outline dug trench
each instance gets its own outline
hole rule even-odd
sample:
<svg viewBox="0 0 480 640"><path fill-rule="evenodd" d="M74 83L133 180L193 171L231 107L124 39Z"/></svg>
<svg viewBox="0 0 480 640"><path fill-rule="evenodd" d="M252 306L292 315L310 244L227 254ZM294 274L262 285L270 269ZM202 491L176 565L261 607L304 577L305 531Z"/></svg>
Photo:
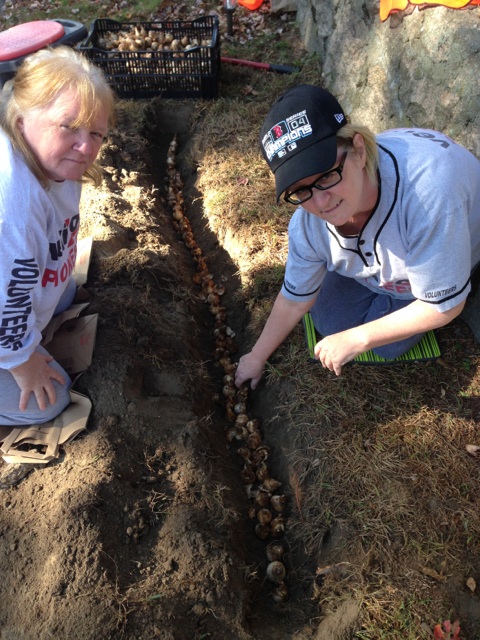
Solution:
<svg viewBox="0 0 480 640"><path fill-rule="evenodd" d="M273 539L255 536L257 506L247 494L243 477L242 439L226 437L233 420L226 419L225 370L215 356L215 320L198 281L198 263L172 219L167 160L172 138L176 135L176 166L183 178L183 205L198 251L205 260L209 275L222 290L221 304L235 344L241 352L246 315L239 290L237 268L211 232L202 212L201 198L195 187L195 168L187 161L192 129L192 105L170 105L154 100L150 104L126 103L120 108L118 127L106 145L102 158L106 178L101 188L86 187L82 203L82 235L95 238L87 288L91 298L88 312L100 314L93 363L75 382L75 388L94 403L86 432L66 446L59 460L33 472L18 485L3 492L0 619L1 637L15 640L60 639L102 640L110 638L193 640L203 638L312 638L311 621L316 615L304 577L313 571L300 549L289 547L288 519L290 496L287 467L278 438L264 428L275 413L275 398L261 396L254 407L248 394L242 397L249 420L258 418L269 476L281 482L279 493L287 497L282 517L287 527L281 538L286 576L280 586L267 578L267 546ZM231 346L231 361L239 356Z"/></svg>
<svg viewBox="0 0 480 640"><path fill-rule="evenodd" d="M270 503L271 494L288 500L288 481L281 454L262 428L276 408L257 414L246 389L239 393L231 381L232 366L242 346L243 327L247 320L239 292L238 268L209 228L196 187L196 169L189 160L193 105L167 106L155 100L145 109L140 134L149 143L145 177L150 176L154 207L147 237L139 233L139 221L120 224L125 246L99 249L106 256L95 261L92 276L103 325L113 332L107 343L109 350L124 332L125 344L120 337L126 373L119 377L122 411L109 407L99 419L115 444L115 474L122 483L106 483L99 497L105 508L96 507L90 518L102 533L102 547L118 589L124 597L126 631L132 630L134 637L221 638L277 637L280 631L289 638L313 616L302 582L295 580L296 567L306 564L288 545L288 505L273 509ZM270 561L280 559L288 574L285 580L267 577L277 567ZM245 465L245 448L248 456L266 452L263 464ZM279 486L263 492L260 465L272 483L277 478ZM111 303L110 296L130 308L127 317ZM260 533L259 512L274 519ZM119 184L124 166L111 174ZM266 550L273 546L282 549L275 558ZM98 413L104 393L94 403ZM247 429L238 420L248 417ZM105 515L115 512L116 523ZM128 156L142 155L139 148ZM271 523L281 522L276 531ZM246 468L254 477L245 477Z"/></svg>
<svg viewBox="0 0 480 640"><path fill-rule="evenodd" d="M154 533L162 540L170 527L172 536L184 539L181 548L169 541L162 551L168 584L185 583L177 592L181 596L172 606L174 625L187 614L190 627L177 630L178 638L222 638L226 636L262 638L296 637L302 627L306 630L315 614L305 582L294 577L309 561L288 543L288 473L281 449L269 438L265 427L276 413L275 398L256 397L255 404L247 388L237 391L232 382L233 367L241 349L247 318L240 291L237 265L209 227L196 186L196 167L190 152L194 132L193 105L165 106L159 99L145 109L143 132L149 143L148 172L157 188L169 222L161 225L164 239L178 250L177 281L173 288L175 313L183 316L184 336L175 317L166 322L173 329L179 344L169 343L169 356L133 368L129 383L136 391L127 409L135 413L141 405L158 402L154 412L164 425L167 440L176 439L169 452L160 451L175 471L165 494L172 504L165 511L167 518ZM156 634L164 635L164 613L157 612ZM133 613L128 620L138 634L137 613ZM166 579L150 570L152 585ZM153 458L153 462L163 475L164 461ZM288 577L271 575L284 565ZM277 510L271 506L276 497L281 501ZM173 363L165 368L163 363L173 355ZM260 514L266 514L267 526L261 524ZM145 479L156 485L153 474ZM253 465L255 453L261 456ZM173 581L167 574L177 573ZM190 401L189 415L184 412Z"/></svg>

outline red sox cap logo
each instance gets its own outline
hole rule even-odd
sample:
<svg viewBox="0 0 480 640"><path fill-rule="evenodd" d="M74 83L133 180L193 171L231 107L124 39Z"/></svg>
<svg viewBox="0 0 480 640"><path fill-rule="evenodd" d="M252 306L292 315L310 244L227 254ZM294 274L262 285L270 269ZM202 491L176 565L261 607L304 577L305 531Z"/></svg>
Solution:
<svg viewBox="0 0 480 640"><path fill-rule="evenodd" d="M282 136L283 135L283 131L281 126L278 124L272 128L272 132L276 139Z"/></svg>

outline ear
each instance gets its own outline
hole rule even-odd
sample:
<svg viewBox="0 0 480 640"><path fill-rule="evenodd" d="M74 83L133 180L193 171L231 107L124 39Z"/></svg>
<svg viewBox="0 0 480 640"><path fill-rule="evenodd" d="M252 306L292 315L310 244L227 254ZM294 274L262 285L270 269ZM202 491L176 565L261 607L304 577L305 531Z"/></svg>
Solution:
<svg viewBox="0 0 480 640"><path fill-rule="evenodd" d="M16 121L16 125L22 134L24 133L24 121L23 116L19 116Z"/></svg>
<svg viewBox="0 0 480 640"><path fill-rule="evenodd" d="M363 137L360 133L356 133L353 138L353 145L356 155L359 159L361 163L361 168L365 168L367 158L367 154L365 142Z"/></svg>

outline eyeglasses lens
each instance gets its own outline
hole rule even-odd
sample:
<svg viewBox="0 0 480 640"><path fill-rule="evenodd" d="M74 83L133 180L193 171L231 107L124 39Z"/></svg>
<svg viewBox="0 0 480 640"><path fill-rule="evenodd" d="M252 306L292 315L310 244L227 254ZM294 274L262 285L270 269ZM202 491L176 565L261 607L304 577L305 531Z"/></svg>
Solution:
<svg viewBox="0 0 480 640"><path fill-rule="evenodd" d="M310 199L313 194L313 188L316 188L320 190L326 190L338 184L342 179L342 173L345 160L347 155L347 151L345 151L341 159L339 166L327 173L323 175L310 185L304 187L289 194L285 194L284 199L291 204L300 204Z"/></svg>

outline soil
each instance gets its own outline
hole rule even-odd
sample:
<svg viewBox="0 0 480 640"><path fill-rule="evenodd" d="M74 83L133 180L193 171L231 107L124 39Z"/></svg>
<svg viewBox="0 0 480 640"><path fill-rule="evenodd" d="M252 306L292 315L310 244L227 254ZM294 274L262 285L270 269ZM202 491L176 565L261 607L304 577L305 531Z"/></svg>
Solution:
<svg viewBox="0 0 480 640"><path fill-rule="evenodd" d="M178 141L178 161L185 183L183 190L195 238L216 278L226 288L222 300L237 342L241 341L244 313L237 290L235 267L208 230L195 189L195 170L185 162L190 142L192 103L165 104L154 100L149 103L124 103L118 125L102 156L106 177L101 188L85 187L82 205L82 236L94 236L93 254L87 286L91 303L86 312L100 314L92 367L75 381L74 388L91 399L93 407L86 431L64 447L58 460L34 470L17 485L2 491L0 570L1 577L0 637L5 640L105 640L110 638L184 640L207 638L311 638L309 602L300 587L292 589L287 603L277 603L271 596L275 585L265 579L265 544L255 536L240 472L240 458L225 436L226 420L221 391L224 372L213 357L213 317L192 278L197 267L172 222L165 191L167 149L175 133ZM271 473L282 475L278 453L271 458ZM275 405L271 397L265 407Z"/></svg>

